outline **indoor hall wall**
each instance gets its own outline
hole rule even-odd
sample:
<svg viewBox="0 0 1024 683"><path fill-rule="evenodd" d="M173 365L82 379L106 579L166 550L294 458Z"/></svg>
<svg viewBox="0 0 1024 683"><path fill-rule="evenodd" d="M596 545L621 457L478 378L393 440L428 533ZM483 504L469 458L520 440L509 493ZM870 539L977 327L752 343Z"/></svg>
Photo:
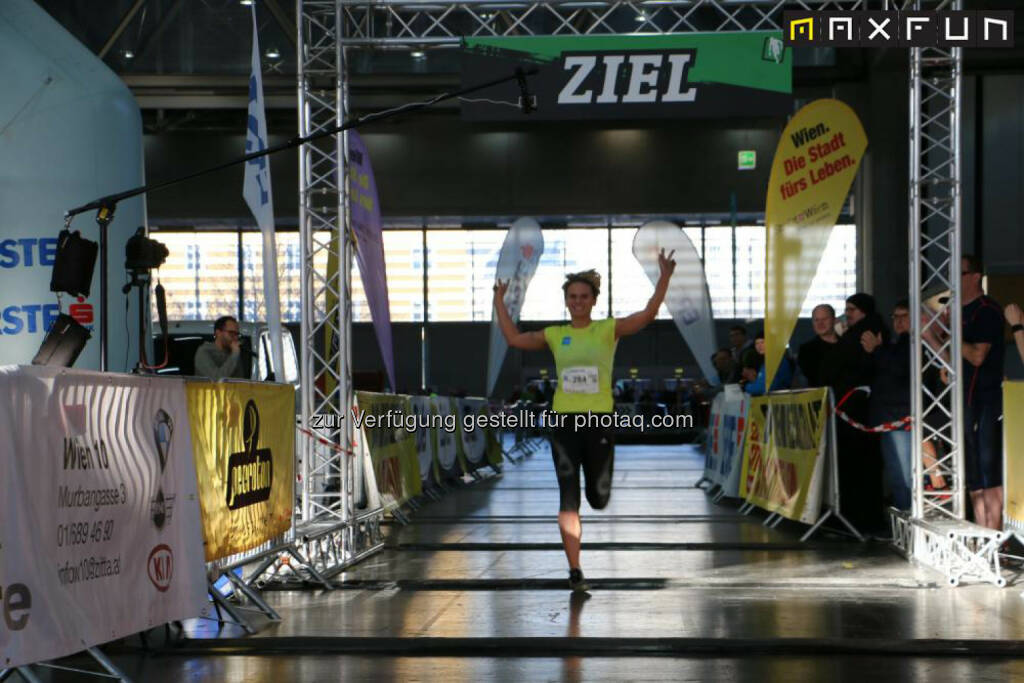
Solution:
<svg viewBox="0 0 1024 683"><path fill-rule="evenodd" d="M509 131L463 122L453 116L430 116L367 129L363 135L371 155L384 216L577 214L724 212L730 209L730 192L736 193L739 212L763 212L768 174L782 124L777 121L674 121L641 128L594 129L576 124L544 123ZM240 167L153 193L148 197L150 222L157 225L208 219L249 221L241 195L242 171ZM158 181L223 162L244 153L244 136L173 132L146 136L147 179ZM297 224L297 152L286 152L273 156L271 165L276 215L281 226ZM737 151L756 149L759 167L753 171L737 171ZM286 141L286 136L271 136L270 145Z"/></svg>
<svg viewBox="0 0 1024 683"><path fill-rule="evenodd" d="M981 108L980 126L976 121L965 121L964 133L975 137L974 144L976 173L965 177L965 194L973 194L981 200L968 213L965 201L965 217L972 220L974 228L964 239L964 252L981 252L988 270L994 274L1024 274L1024 132L1024 75L1020 74L979 75L975 98L969 98L972 104Z"/></svg>
<svg viewBox="0 0 1024 683"><path fill-rule="evenodd" d="M859 288L875 296L880 312L889 311L896 301L907 297L909 284L908 248L909 100L908 70L890 67L886 69L871 69L866 82L837 86L837 96L855 108L861 119L868 141L868 148L855 184L856 193L854 206L855 220L858 226Z"/></svg>

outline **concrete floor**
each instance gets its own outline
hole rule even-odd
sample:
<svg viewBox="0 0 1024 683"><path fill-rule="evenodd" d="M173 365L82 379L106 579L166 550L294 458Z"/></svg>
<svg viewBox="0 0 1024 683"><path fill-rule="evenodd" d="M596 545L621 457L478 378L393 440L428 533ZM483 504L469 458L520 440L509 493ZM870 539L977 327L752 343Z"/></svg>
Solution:
<svg viewBox="0 0 1024 683"><path fill-rule="evenodd" d="M388 549L339 576L339 591L272 591L265 594L284 619L279 623L264 622L254 637L204 620L187 623L188 639L144 654L129 644L112 650L115 661L137 680L296 681L376 680L517 681L691 680L786 681L1000 681L1024 679L1024 604L1019 580L1003 590L979 584L947 589L937 573L911 565L882 543L857 543L826 533L800 545L802 526L786 522L775 530L762 527L763 511L740 517L734 501L715 505L694 484L700 477L703 457L689 446L620 446L617 450L613 494L608 508L596 513L584 505L583 567L593 589L589 597L569 594L555 517L558 495L549 453L545 449L518 465L506 465L504 476L460 489L415 513L411 526L389 526ZM74 680L59 671L50 680Z"/></svg>

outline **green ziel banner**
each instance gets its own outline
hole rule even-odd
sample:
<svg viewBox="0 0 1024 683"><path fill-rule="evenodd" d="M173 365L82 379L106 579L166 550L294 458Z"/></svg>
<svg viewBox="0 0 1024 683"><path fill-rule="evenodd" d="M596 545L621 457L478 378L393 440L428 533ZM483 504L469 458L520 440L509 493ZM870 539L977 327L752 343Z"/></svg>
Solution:
<svg viewBox="0 0 1024 683"><path fill-rule="evenodd" d="M646 35L479 37L463 38L462 83L466 86L509 73L518 67L538 67L539 73L529 78L529 91L536 109L530 116L542 120L667 118L784 115L792 112L792 52L783 46L781 31ZM469 120L522 120L520 87L514 82L496 86L461 100L462 117Z"/></svg>

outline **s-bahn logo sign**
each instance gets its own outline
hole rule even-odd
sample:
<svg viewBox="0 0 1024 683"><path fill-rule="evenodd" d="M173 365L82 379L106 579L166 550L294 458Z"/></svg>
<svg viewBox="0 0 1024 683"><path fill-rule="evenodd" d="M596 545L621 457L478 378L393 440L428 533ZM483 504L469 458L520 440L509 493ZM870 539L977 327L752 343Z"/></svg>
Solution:
<svg viewBox="0 0 1024 683"><path fill-rule="evenodd" d="M765 32L651 35L481 37L463 39L462 78L464 86L493 78L494 73L510 72L519 66L537 67L539 73L529 78L529 93L536 110L526 119L521 110L521 92L515 82L492 87L460 101L463 117L470 120L545 120L683 118L786 114L792 110L792 62L780 31Z"/></svg>
<svg viewBox="0 0 1024 683"><path fill-rule="evenodd" d="M980 10L976 11L920 11L916 12L872 11L821 12L787 11L783 12L783 34L786 46L857 47L943 47L1014 48L1014 15L1012 10Z"/></svg>

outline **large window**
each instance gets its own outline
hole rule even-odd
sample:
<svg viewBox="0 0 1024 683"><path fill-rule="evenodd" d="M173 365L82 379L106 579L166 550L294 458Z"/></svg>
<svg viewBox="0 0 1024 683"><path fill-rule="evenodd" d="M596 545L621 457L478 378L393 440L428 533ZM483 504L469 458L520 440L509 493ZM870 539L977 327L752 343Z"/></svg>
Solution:
<svg viewBox="0 0 1024 683"><path fill-rule="evenodd" d="M559 321L568 319L562 289L566 274L591 269L597 270L602 278L602 286L594 312L594 318L607 317L609 284L608 261L608 229L573 228L569 229L547 229L543 230L544 242L544 253L529 287L521 314L521 320Z"/></svg>
<svg viewBox="0 0 1024 683"><path fill-rule="evenodd" d="M170 254L159 272L159 278L166 292L168 318L172 320L212 320L222 315L237 313L239 299L239 249L237 232L212 232L178 233L161 232L156 238L167 246Z"/></svg>
<svg viewBox="0 0 1024 683"><path fill-rule="evenodd" d="M736 286L733 263L734 259L732 229L728 227L704 228L704 248L705 272L708 282L713 314L715 318L736 318L735 304Z"/></svg>
<svg viewBox="0 0 1024 683"><path fill-rule="evenodd" d="M263 292L262 236L256 231L160 231L155 237L166 244L171 254L159 273L167 294L170 319L212 320L220 315L240 313L245 320L266 320ZM566 273L594 268L603 276L595 317L604 317L610 308L613 316L624 316L643 308L654 287L631 251L636 227L544 229L545 250L526 296L520 319L531 321L566 320L561 287ZM507 232L502 230L427 229L427 309L430 321L488 321L491 317L492 288L499 252ZM714 315L718 318L756 318L764 316L765 230L761 225L686 227L685 231L704 260ZM392 322L415 322L424 320L424 231L420 229L386 230L383 234ZM856 290L856 226L840 225L834 228L801 315L807 317L815 304L828 302L841 311L844 299ZM301 246L297 232L276 233L278 275L283 320L296 323L301 317ZM353 320L359 323L371 320L358 268L354 261L352 277ZM326 272L328 249L321 249L316 258L317 272ZM328 233L317 233L316 243L328 245ZM670 318L663 305L658 318Z"/></svg>
<svg viewBox="0 0 1024 683"><path fill-rule="evenodd" d="M613 297L612 315L616 317L626 316L643 309L652 295L654 286L643 268L633 255L633 243L637 228L613 228L612 233L612 268L614 279L612 291ZM683 229L700 255L703 242L700 228L688 228ZM658 319L670 319L671 315L663 304L658 313Z"/></svg>
<svg viewBox="0 0 1024 683"><path fill-rule="evenodd" d="M423 242L423 233L419 230L389 230L384 232L385 263L388 283L391 321L396 322L412 322L424 320L423 281L424 265ZM368 310L360 320L370 321ZM354 272L353 279L358 276Z"/></svg>

